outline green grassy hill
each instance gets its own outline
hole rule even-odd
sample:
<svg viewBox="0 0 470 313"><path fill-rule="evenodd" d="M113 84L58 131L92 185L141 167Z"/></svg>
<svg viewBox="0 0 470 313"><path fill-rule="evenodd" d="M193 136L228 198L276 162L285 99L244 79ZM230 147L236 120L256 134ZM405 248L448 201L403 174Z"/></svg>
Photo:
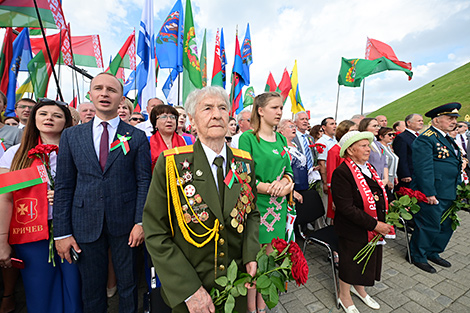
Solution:
<svg viewBox="0 0 470 313"><path fill-rule="evenodd" d="M425 126L431 119L424 117L424 113L437 106L451 102L458 102L462 104L459 120L464 120L467 114L468 115L466 120L470 121L470 62L437 79L412 92L369 114L368 117L374 117L378 115L386 115L390 127L395 121L404 119L406 115L413 113L423 114Z"/></svg>

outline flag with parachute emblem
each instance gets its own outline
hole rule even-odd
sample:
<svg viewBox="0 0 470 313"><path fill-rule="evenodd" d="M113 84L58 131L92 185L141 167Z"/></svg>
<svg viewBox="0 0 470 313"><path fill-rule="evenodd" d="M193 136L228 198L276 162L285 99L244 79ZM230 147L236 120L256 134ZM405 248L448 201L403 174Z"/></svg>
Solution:
<svg viewBox="0 0 470 313"><path fill-rule="evenodd" d="M180 72L183 70L182 60L183 52L183 28L184 14L181 0L177 0L175 4L164 22L158 34L156 41L156 53L160 68L173 68Z"/></svg>
<svg viewBox="0 0 470 313"><path fill-rule="evenodd" d="M184 27L183 56L183 103L184 103L189 93L196 89L202 88L202 79L200 65L198 57L196 34L194 26L191 4L190 0L186 0L186 7Z"/></svg>
<svg viewBox="0 0 470 313"><path fill-rule="evenodd" d="M242 95L242 88L246 85L244 79L244 71L243 66L238 39L238 35L236 35L235 46L235 58L233 67L232 72L232 82L231 80L232 85L231 90L232 110L230 115L234 116L240 112L243 108Z"/></svg>
<svg viewBox="0 0 470 313"><path fill-rule="evenodd" d="M246 85L250 85L250 73L249 68L252 63L253 63L252 56L252 51L251 38L249 24L247 24L247 27L245 37L242 46L241 52L243 64L244 74L244 80Z"/></svg>
<svg viewBox="0 0 470 313"><path fill-rule="evenodd" d="M301 111L305 111L305 109L302 102L300 94L300 90L298 81L297 60L295 60L295 64L291 75L291 84L292 88L289 93L292 105L291 108L292 113L295 114Z"/></svg>

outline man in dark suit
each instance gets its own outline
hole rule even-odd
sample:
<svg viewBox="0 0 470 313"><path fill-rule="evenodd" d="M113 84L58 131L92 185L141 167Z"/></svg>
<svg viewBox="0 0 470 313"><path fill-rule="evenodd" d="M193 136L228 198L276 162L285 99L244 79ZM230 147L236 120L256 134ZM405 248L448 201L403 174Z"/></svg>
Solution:
<svg viewBox="0 0 470 313"><path fill-rule="evenodd" d="M108 248L111 249L114 268L116 273L120 312L138 312L135 260L136 247L143 242L142 214L151 176L151 166L149 144L144 132L119 120L117 109L123 97L123 85L111 74L101 73L90 82L90 97L96 108L96 115L92 121L68 129L62 133L58 158L56 184L54 203L54 239L59 256L71 262L70 251L72 247L79 253L78 265L82 281L82 297L84 305L84 312L107 312L106 291L108 260Z"/></svg>
<svg viewBox="0 0 470 313"><path fill-rule="evenodd" d="M406 129L396 137L393 143L393 148L395 153L399 158L398 166L397 170L397 174L399 182L395 189L397 190L401 187L408 187L412 179L413 170L412 153L412 144L419 134L418 132L422 129L423 125L423 119L421 115L417 114L409 114L405 119Z"/></svg>
<svg viewBox="0 0 470 313"><path fill-rule="evenodd" d="M461 103L448 103L427 112L426 116L432 118L432 126L414 141L412 155L414 170L411 188L423 192L427 197L429 203L420 203L421 210L414 217L416 225L410 243L411 259L418 268L430 273L435 273L436 269L429 264L427 260L444 267L451 267L450 263L439 256L445 249L453 233L451 226L452 222L449 217L441 223L442 216L456 198L456 189L461 180L461 170L462 162L460 149L447 133L455 128L456 120L459 115L458 111L461 107Z"/></svg>
<svg viewBox="0 0 470 313"><path fill-rule="evenodd" d="M158 159L153 176L144 210L143 222L146 245L158 275L162 283L162 296L174 312L214 312L214 307L209 293L213 287L221 287L215 284L215 278L227 275L227 268L234 259L239 270L254 275L256 271L256 255L260 248L258 236L260 219L259 212L256 207L256 189L254 169L254 163L249 153L241 150L229 148L225 143L225 135L228 127L229 111L228 97L222 88L208 86L200 90L195 91L188 96L185 106L192 125L198 131L198 139L194 145L176 148L165 151ZM247 297L237 297L235 309L238 312L247 312ZM235 170L241 179L228 185L223 181L226 175L232 175Z"/></svg>

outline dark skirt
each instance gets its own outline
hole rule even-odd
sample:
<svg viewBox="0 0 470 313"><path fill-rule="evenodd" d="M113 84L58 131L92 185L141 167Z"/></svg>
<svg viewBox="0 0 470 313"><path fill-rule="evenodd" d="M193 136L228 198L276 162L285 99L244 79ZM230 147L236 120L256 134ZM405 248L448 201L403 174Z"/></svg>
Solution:
<svg viewBox="0 0 470 313"><path fill-rule="evenodd" d="M365 263L365 259L359 264L353 260L354 256L367 244L348 240L343 237L339 237L339 278L345 282L352 285L373 286L375 281L379 281L381 276L382 262L382 245L375 246L376 247L367 264L364 274L361 274Z"/></svg>

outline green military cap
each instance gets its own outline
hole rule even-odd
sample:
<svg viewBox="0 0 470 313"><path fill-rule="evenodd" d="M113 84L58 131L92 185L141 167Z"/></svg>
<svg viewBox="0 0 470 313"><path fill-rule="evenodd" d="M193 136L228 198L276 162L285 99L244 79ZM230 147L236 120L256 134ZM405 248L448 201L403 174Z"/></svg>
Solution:
<svg viewBox="0 0 470 313"><path fill-rule="evenodd" d="M431 110L426 113L425 114L426 117L433 118L438 117L443 115L454 116L459 117L459 109L461 108L461 104L457 102L451 102L453 103L448 103L435 108Z"/></svg>

